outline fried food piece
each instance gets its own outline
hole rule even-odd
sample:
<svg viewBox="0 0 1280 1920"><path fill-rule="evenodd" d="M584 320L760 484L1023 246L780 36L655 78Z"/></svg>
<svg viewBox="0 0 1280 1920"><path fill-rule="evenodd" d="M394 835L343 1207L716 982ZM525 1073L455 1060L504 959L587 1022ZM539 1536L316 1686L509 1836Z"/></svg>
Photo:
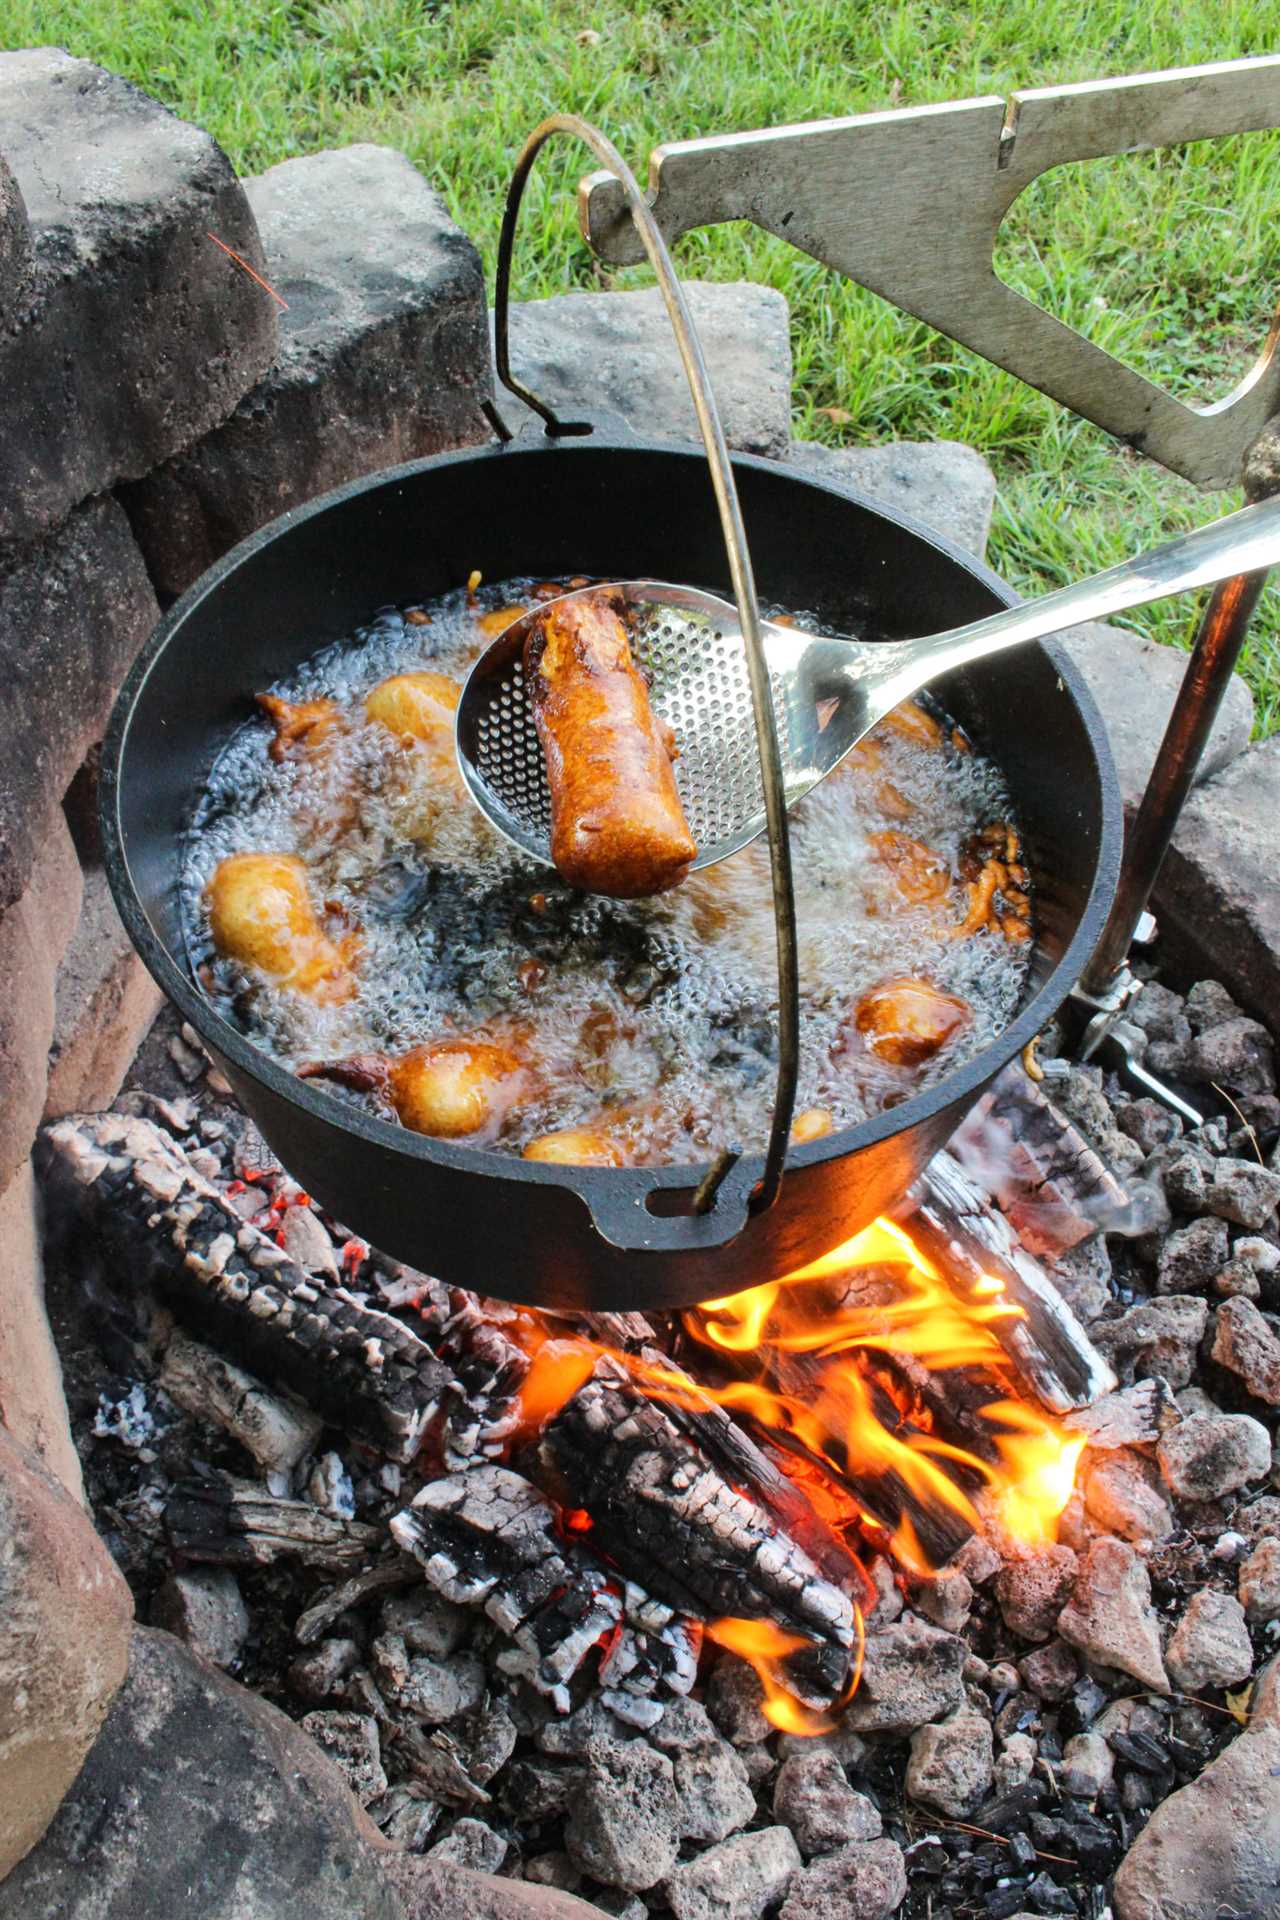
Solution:
<svg viewBox="0 0 1280 1920"><path fill-rule="evenodd" d="M907 700L892 710L879 722L876 732L882 727L920 746L937 747L943 742L943 728L924 707L914 700Z"/></svg>
<svg viewBox="0 0 1280 1920"><path fill-rule="evenodd" d="M495 638L529 610L525 606L512 605L487 612L477 618L478 627L490 638Z"/></svg>
<svg viewBox="0 0 1280 1920"><path fill-rule="evenodd" d="M535 619L525 644L524 667L535 723L546 761L551 798L551 852L554 865L572 886L621 898L645 897L666 891L683 881L697 852L674 781L670 738L653 714L644 682L633 662L625 628L615 606L604 595L552 602Z"/></svg>
<svg viewBox="0 0 1280 1920"><path fill-rule="evenodd" d="M871 789L876 805L882 813L893 819L907 820L914 811L913 806L884 772L884 748L873 732L858 742L848 755L844 764L854 776L863 779Z"/></svg>
<svg viewBox="0 0 1280 1920"><path fill-rule="evenodd" d="M914 1067L922 1064L971 1022L970 1005L958 996L946 993L924 980L904 977L883 982L865 993L855 1005L853 1017L856 1030L864 1036L869 1050L882 1060L897 1066Z"/></svg>
<svg viewBox="0 0 1280 1920"><path fill-rule="evenodd" d="M813 1108L802 1111L794 1117L789 1141L794 1145L805 1144L828 1135L834 1130L834 1120L832 1114L825 1108Z"/></svg>
<svg viewBox="0 0 1280 1920"><path fill-rule="evenodd" d="M217 867L206 890L212 936L220 953L271 978L281 989L294 991L320 1004L338 1004L350 998L357 986L350 966L359 945L358 935L351 933L336 942L326 934L312 905L304 862L292 855L249 853L226 857Z"/></svg>
<svg viewBox="0 0 1280 1920"><path fill-rule="evenodd" d="M446 675L428 671L419 671L389 677L374 687L365 698L366 716L401 738L436 745L447 739L451 746L456 711L461 695L461 687Z"/></svg>
<svg viewBox="0 0 1280 1920"><path fill-rule="evenodd" d="M270 757L278 763L284 761L293 749L312 749L342 727L345 718L339 704L326 697L300 702L290 702L271 694L256 695L258 704L274 723L276 731L268 749Z"/></svg>
<svg viewBox="0 0 1280 1920"><path fill-rule="evenodd" d="M344 1061L304 1065L299 1077L326 1077L362 1092L372 1092L390 1107L406 1129L438 1138L467 1140L481 1145L495 1138L510 1113L534 1094L536 1076L512 1047L480 1036L460 1036L423 1043L398 1056L375 1054L354 1056Z"/></svg>
<svg viewBox="0 0 1280 1920"><path fill-rule="evenodd" d="M523 1157L528 1160L547 1163L601 1167L620 1167L627 1163L621 1144L602 1127L585 1125L541 1135L529 1142L523 1150Z"/></svg>
<svg viewBox="0 0 1280 1920"><path fill-rule="evenodd" d="M952 876L944 858L922 842L895 830L887 830L868 835L868 843L875 857L890 870L898 891L907 902L916 905L939 901L949 892Z"/></svg>

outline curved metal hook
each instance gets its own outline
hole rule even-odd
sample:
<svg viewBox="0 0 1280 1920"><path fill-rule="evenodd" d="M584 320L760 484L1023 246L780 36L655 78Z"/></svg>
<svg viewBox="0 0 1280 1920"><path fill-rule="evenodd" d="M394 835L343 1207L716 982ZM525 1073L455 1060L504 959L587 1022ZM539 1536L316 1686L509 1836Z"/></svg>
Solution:
<svg viewBox="0 0 1280 1920"><path fill-rule="evenodd" d="M768 670L761 637L758 601L742 517L727 446L700 340L667 247L629 167L605 136L577 115L561 114L548 117L531 133L520 153L508 192L499 244L495 296L495 355L499 377L505 386L543 419L551 436L590 432L590 423L560 421L553 411L512 376L509 359L509 290L515 232L524 189L539 151L558 132L580 139L618 181L660 287L688 381L710 469L746 652L766 811L777 941L779 1065L770 1134L762 1179L750 1202L756 1212L775 1202L784 1169L796 1097L799 1061L799 991L795 909L788 821Z"/></svg>

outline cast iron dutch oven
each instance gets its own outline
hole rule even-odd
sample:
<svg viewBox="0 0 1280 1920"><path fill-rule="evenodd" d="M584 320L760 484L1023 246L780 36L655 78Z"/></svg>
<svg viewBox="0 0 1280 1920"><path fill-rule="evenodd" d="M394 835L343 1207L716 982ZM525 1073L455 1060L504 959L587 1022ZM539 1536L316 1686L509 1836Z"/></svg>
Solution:
<svg viewBox="0 0 1280 1920"><path fill-rule="evenodd" d="M420 461L337 490L261 529L202 577L166 616L121 691L104 749L101 791L107 870L125 926L154 977L207 1044L285 1167L335 1217L390 1255L459 1285L528 1303L602 1309L671 1307L726 1294L789 1271L831 1249L896 1201L994 1075L1051 1019L1098 938L1115 886L1121 830L1118 792L1100 718L1066 653L1055 644L1029 645L956 675L939 690L948 708L1005 770L1037 890L1038 941L1025 1003L1008 1029L949 1076L891 1111L792 1151L778 1203L761 1214L747 1210L762 1159L748 1154L734 1167L705 1216L686 1211L701 1168L583 1169L540 1164L405 1132L282 1070L214 1011L189 973L179 920L178 881L184 830L214 758L260 689L388 604L419 601L458 585L475 565L491 580L527 574L671 578L726 593L727 572L706 460L699 450L598 433L576 440L532 439ZM740 457L733 463L762 599L813 610L837 628L887 638L918 635L975 619L1016 598L994 575L939 537L780 464Z"/></svg>

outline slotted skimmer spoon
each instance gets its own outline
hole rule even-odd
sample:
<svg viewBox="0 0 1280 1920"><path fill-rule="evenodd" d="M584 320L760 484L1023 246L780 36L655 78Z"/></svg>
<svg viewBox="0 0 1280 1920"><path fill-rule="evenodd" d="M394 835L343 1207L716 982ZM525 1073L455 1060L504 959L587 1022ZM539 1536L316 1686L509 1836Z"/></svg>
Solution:
<svg viewBox="0 0 1280 1920"><path fill-rule="evenodd" d="M1090 578L962 627L914 640L870 643L828 637L765 621L760 623L772 689L788 810L825 778L887 713L943 675L1016 645L1241 573L1263 570L1280 561L1280 496L1240 510ZM698 850L694 870L725 860L767 830L744 639L735 607L708 592L646 580L582 589L577 596L607 591L623 600L633 657L648 680L652 710L672 727L680 750L673 773ZM457 748L463 778L481 810L506 837L539 860L549 862L550 805L543 756L523 686L523 649L530 625L549 602L517 618L477 661L465 685L457 713Z"/></svg>

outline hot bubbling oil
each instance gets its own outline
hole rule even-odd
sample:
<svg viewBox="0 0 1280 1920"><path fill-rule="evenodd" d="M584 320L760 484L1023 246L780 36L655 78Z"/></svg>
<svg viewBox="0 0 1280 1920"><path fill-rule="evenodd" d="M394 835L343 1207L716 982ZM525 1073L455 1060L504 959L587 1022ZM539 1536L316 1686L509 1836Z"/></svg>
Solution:
<svg viewBox="0 0 1280 1920"><path fill-rule="evenodd" d="M472 594L459 590L407 613L388 608L346 640L324 649L269 691L291 702L328 698L344 709L343 727L272 758L273 728L264 715L245 722L218 758L186 840L182 886L189 955L211 997L252 1042L288 1069L373 1053L395 1056L430 1039L479 1033L512 1048L534 1068L534 1095L508 1115L496 1147L516 1154L539 1135L593 1122L606 1109L623 1128L629 1162L701 1161L722 1146L760 1147L767 1136L775 1074L776 960L767 846L762 840L657 899L625 902L577 894L493 833L447 764L415 749L364 715L364 696L388 675L428 670L459 682L492 636L481 616L530 603L534 581L514 580ZM880 728L861 764L847 763L791 812L803 1036L798 1109L823 1109L838 1127L867 1117L941 1077L1001 1031L1017 1010L1029 967L1031 941L1009 941L996 923L968 937L954 937L966 909L961 863L977 829L1013 817L999 769L944 731L941 745ZM251 976L217 953L210 930L208 883L223 858L248 851L295 855L305 863L312 900L333 929L357 934L351 996L324 1005ZM971 1020L924 1065L906 1070L851 1039L851 1009L870 987L910 974L968 1002ZM941 899L906 900L873 837L889 832L928 844L943 871Z"/></svg>

